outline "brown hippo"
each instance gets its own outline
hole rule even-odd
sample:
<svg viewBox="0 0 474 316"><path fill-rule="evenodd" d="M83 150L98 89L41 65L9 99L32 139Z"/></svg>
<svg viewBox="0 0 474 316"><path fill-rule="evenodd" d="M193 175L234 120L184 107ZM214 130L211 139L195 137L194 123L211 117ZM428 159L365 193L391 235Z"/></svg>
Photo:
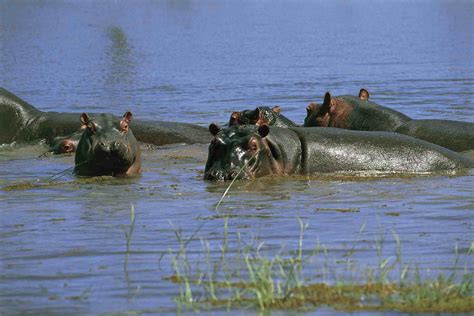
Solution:
<svg viewBox="0 0 474 316"><path fill-rule="evenodd" d="M311 103L307 108L307 115L304 122L304 127L333 127L353 130L366 131L389 131L407 135L427 141L447 148L456 151L464 151L474 149L474 123L446 120L414 120L404 114L369 101L369 95L367 90L362 89L358 97L348 95L344 96L332 97L329 92L326 93L322 104Z"/></svg>

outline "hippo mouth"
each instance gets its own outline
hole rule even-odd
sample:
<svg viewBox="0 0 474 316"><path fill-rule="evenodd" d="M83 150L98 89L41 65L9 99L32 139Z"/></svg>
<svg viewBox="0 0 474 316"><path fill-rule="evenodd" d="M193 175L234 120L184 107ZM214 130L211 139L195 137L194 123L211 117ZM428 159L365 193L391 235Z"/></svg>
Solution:
<svg viewBox="0 0 474 316"><path fill-rule="evenodd" d="M251 177L248 172L246 172L242 169L235 169L228 171L218 170L212 169L208 171L206 171L204 176L204 180L215 181L221 181L242 180L247 180L251 178Z"/></svg>

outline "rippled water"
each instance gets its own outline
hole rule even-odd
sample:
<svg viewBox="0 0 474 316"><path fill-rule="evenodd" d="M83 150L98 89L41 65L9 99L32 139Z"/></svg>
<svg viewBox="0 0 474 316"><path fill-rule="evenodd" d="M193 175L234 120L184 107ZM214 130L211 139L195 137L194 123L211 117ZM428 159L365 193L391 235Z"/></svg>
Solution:
<svg viewBox="0 0 474 316"><path fill-rule="evenodd" d="M287 116L301 124L307 102L321 100L325 90L337 94L356 94L361 86L370 90L372 101L398 110L415 118L443 118L474 122L474 45L473 41L474 13L472 1L388 2L364 1L304 2L245 2L143 1L137 2L1 1L0 6L0 85L44 111L104 111L119 115L130 108L137 117L194 123L206 126L211 122L225 123L231 111L262 105L280 105ZM165 250L178 248L174 231L178 226L189 236L204 222L197 236L210 240L213 251L218 252L224 226L221 214L229 214L229 230L234 244L237 232L248 238L259 235L270 249L297 247L299 232L298 217L310 225L305 234L305 250L309 251L318 240L328 247L331 258L343 260L345 251L356 245L356 259L362 264L374 265L378 260L373 241L384 230L387 256L393 255L392 229L401 237L404 260L438 272L454 267L455 247L464 254L474 239L474 172L459 176L443 175L373 179L265 179L235 184L216 213L215 206L228 184L201 181L208 148L206 144L189 146L178 145L144 150L143 175L125 179L102 178L91 181L77 180L69 173L49 185L27 187L20 190L0 191L0 314L20 313L26 311L47 314L121 312L176 313L177 286L163 278L173 274L169 260L158 261ZM48 178L73 165L73 157L38 157L45 149L44 145L5 145L0 148L0 188L19 183L45 183ZM135 207L136 221L128 258L125 266L131 203ZM473 257L461 256L459 266L474 271ZM193 252L201 248L199 239L193 244Z"/></svg>

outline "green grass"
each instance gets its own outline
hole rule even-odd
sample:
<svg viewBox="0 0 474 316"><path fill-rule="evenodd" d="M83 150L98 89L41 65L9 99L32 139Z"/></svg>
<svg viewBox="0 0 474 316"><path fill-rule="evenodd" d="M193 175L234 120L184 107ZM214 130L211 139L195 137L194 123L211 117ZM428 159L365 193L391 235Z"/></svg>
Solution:
<svg viewBox="0 0 474 316"><path fill-rule="evenodd" d="M448 275L441 273L433 278L423 278L417 266L404 264L402 260L402 249L400 239L396 233L392 232L396 245L395 254L386 258L382 255L386 236L381 232L374 244L378 263L372 267L359 267L353 257L356 243L346 252L343 273L331 270L327 248L318 242L309 253L304 250L304 235L307 225L300 220L300 234L297 248L270 254L265 251L264 243L257 238L252 238L246 243L238 232L234 232L236 249L230 249L229 230L227 218L225 218L219 255L211 251L210 243L206 240L201 239L202 247L196 256L193 245L193 256L188 255L188 247L192 241L196 241L196 236L201 226L187 239L180 228L175 228L175 233L179 248L175 250L171 249L166 253L171 259L174 274L166 278L178 286L180 294L175 298L179 308L191 309L195 311L216 308L245 308L263 311L278 309L305 310L323 307L346 311L454 312L474 312L474 277L466 270L461 274L456 273L460 255L456 252L453 272ZM473 256L474 243L465 255ZM360 231L360 239L364 231L363 226Z"/></svg>

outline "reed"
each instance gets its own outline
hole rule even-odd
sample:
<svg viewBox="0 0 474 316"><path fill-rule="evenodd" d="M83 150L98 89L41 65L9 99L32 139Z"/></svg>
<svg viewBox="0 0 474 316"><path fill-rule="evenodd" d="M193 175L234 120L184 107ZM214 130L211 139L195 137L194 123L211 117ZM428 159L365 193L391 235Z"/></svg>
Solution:
<svg viewBox="0 0 474 316"><path fill-rule="evenodd" d="M286 251L282 248L275 254L269 254L265 249L264 243L258 238L253 237L248 241L243 240L239 232L232 234L238 239L231 243L228 222L225 218L223 236L218 255L212 252L210 244L207 240L201 239L202 251L196 254L193 246L193 256L187 256L187 247L195 237L199 228L189 238L185 238L181 229L174 229L179 247L177 250L168 250L174 274L167 279L177 284L179 293L176 300L180 309L184 307L196 311L214 308L248 308L263 311L278 309L301 310L315 309L322 306L345 311L455 312L474 312L474 278L466 269L461 276L453 272L448 276L442 273L433 278L423 278L418 267L404 264L402 260L402 248L399 236L392 230L392 235L396 243L395 255L384 258L383 251L386 236L382 233L374 243L378 261L374 268L358 267L352 257L354 247L348 250L346 272L358 273L359 282L348 281L335 271L329 269L327 248L318 242L311 252L304 256L304 234L308 224L300 220L300 234L297 248ZM322 272L317 277L311 274L315 261ZM474 248L473 244L466 255L472 256ZM314 282L315 279L327 280L322 282ZM459 261L455 259L455 272ZM237 245L235 250L230 245Z"/></svg>

